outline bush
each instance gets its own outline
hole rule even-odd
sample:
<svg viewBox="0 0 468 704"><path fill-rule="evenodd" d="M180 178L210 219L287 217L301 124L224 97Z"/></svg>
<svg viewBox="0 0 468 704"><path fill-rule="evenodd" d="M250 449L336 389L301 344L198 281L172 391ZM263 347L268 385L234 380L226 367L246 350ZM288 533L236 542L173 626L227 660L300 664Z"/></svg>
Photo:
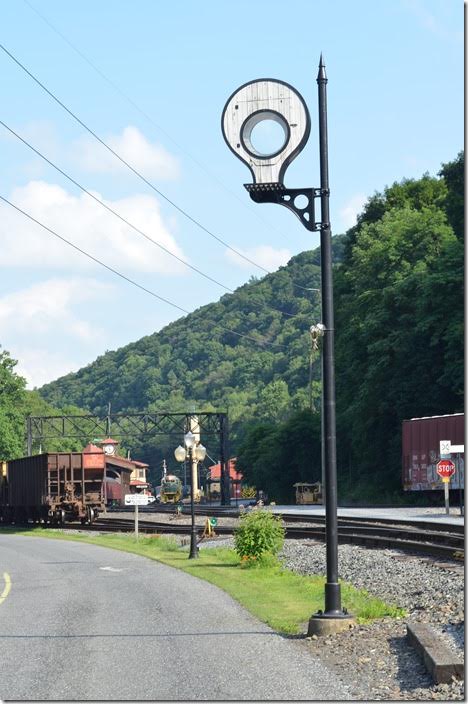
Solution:
<svg viewBox="0 0 468 704"><path fill-rule="evenodd" d="M259 509L257 509L241 516L239 526L235 531L234 535L235 549L238 555L245 561L255 561L270 556L275 556L281 549L283 545L285 532L281 518L274 516L271 512Z"/></svg>

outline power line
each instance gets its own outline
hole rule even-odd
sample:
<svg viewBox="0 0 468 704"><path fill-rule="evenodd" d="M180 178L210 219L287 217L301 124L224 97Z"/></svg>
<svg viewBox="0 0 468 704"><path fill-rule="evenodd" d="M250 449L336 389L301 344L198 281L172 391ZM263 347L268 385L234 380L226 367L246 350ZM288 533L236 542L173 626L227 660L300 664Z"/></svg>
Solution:
<svg viewBox="0 0 468 704"><path fill-rule="evenodd" d="M186 218L211 237L223 245L232 252L257 268L268 274L272 273L271 272L234 248L218 236L208 229L186 211L169 198L155 186L114 150L90 128L35 76L12 54L8 51L4 45L0 44L0 48L38 85L79 124L122 163L155 192L163 198ZM306 291L307 288L292 282L294 286Z"/></svg>
<svg viewBox="0 0 468 704"><path fill-rule="evenodd" d="M206 279L219 286L231 293L235 291L223 284L189 263L159 243L133 224L104 202L98 198L54 163L5 123L0 119L0 124L36 154L96 202L150 242L184 265L191 269ZM286 312L268 305L251 301L252 304L263 309L267 308L284 315L294 317L298 314Z"/></svg>
<svg viewBox="0 0 468 704"><path fill-rule="evenodd" d="M148 294L188 315L192 313L170 300L159 295L118 271L79 247L69 240L65 238L1 195L0 200L9 205L27 218L41 227L48 232L73 248L80 253L119 277ZM231 333L239 337L244 338L258 345L286 349L285 345L274 344L265 340L261 341L254 338L215 323L215 327L217 327L221 330Z"/></svg>
<svg viewBox="0 0 468 704"><path fill-rule="evenodd" d="M233 252L248 262L266 273L270 273L269 271L241 253L212 232L206 228L186 211L169 198L114 150L103 140L60 100L16 58L0 43L0 48L56 102L59 105L77 122L113 155L147 185L159 195L163 198L179 212L199 228Z"/></svg>
<svg viewBox="0 0 468 704"><path fill-rule="evenodd" d="M163 134L184 154L189 158L214 181L246 208L249 212L254 214L256 218L289 241L289 239L283 232L261 217L257 210L247 206L244 199L242 199L224 184L216 175L212 173L200 162L183 147L163 128L132 99L92 61L38 10L28 0L24 0L25 4L34 12L58 35L104 80L123 98L147 120Z"/></svg>

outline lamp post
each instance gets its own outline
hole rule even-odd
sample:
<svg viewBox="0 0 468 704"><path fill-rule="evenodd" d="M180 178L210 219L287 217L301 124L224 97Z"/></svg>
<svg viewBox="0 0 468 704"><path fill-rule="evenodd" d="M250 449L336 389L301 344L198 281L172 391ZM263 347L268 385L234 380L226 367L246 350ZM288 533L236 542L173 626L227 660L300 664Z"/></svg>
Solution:
<svg viewBox="0 0 468 704"><path fill-rule="evenodd" d="M189 430L184 437L184 443L185 447L179 446L175 449L174 453L175 457L178 462L184 462L187 458L192 469L191 476L191 535L189 559L193 559L198 557L198 552L195 525L194 502L194 474L197 469L197 464L205 459L206 453L206 448L201 444L196 445L196 436Z"/></svg>
<svg viewBox="0 0 468 704"><path fill-rule="evenodd" d="M325 482L327 577L325 588L325 611L314 615L309 621L309 632L337 631L349 627L349 617L341 607L341 596L338 574L336 444L333 305L331 239L329 208L328 148L326 86L328 81L323 60L321 55L317 79L318 87L320 173L320 188L287 188L284 184L284 176L288 166L304 147L310 134L310 115L304 99L292 86L282 81L270 79L258 79L242 85L228 99L222 114L222 132L227 145L236 156L249 167L254 183L244 184L252 200L258 203L274 203L285 206L295 214L308 231L320 231L322 312L322 325L320 331L323 335L322 372L323 393L322 398L322 459ZM282 143L268 153L257 148L254 137L256 126L265 121L274 122L283 129ZM315 199L321 199L321 220L315 221Z"/></svg>

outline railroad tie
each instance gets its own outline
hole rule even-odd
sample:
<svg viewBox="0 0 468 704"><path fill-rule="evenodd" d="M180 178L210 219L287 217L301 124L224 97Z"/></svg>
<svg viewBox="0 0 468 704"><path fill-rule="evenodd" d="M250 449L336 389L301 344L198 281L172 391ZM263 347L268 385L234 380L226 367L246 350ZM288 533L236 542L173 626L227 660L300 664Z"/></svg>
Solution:
<svg viewBox="0 0 468 704"><path fill-rule="evenodd" d="M409 642L422 657L426 668L433 678L435 683L450 683L452 676L462 679L464 676L464 667L463 663L449 648L429 625L422 623L415 623L411 624L407 624L407 638Z"/></svg>

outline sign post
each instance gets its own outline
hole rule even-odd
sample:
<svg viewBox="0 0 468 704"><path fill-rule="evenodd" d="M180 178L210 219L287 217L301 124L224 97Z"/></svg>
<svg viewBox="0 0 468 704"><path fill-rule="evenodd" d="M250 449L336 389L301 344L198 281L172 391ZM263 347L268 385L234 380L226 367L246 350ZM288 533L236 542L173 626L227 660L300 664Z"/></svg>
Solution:
<svg viewBox="0 0 468 704"><path fill-rule="evenodd" d="M464 514L463 502L462 495L462 478L460 462L460 452L458 452L457 455L457 460L456 464L458 473L459 493L459 499L460 515L463 516Z"/></svg>
<svg viewBox="0 0 468 704"><path fill-rule="evenodd" d="M455 466L453 462L449 459L443 459L437 463L437 474L441 477L444 484L444 488L445 510L446 514L449 515L449 484L451 476L455 473Z"/></svg>
<svg viewBox="0 0 468 704"><path fill-rule="evenodd" d="M138 540L138 531L139 509L140 505L148 506L148 496L144 494L125 494L125 505L128 506L134 505L135 509L134 513L135 519L135 539Z"/></svg>
<svg viewBox="0 0 468 704"><path fill-rule="evenodd" d="M451 459L451 454L456 453L457 455L457 459L456 466L458 473L459 500L460 508L460 515L464 516L464 512L462 496L462 476L460 462L460 453L464 453L464 445L452 445L450 440L440 440L440 459Z"/></svg>

